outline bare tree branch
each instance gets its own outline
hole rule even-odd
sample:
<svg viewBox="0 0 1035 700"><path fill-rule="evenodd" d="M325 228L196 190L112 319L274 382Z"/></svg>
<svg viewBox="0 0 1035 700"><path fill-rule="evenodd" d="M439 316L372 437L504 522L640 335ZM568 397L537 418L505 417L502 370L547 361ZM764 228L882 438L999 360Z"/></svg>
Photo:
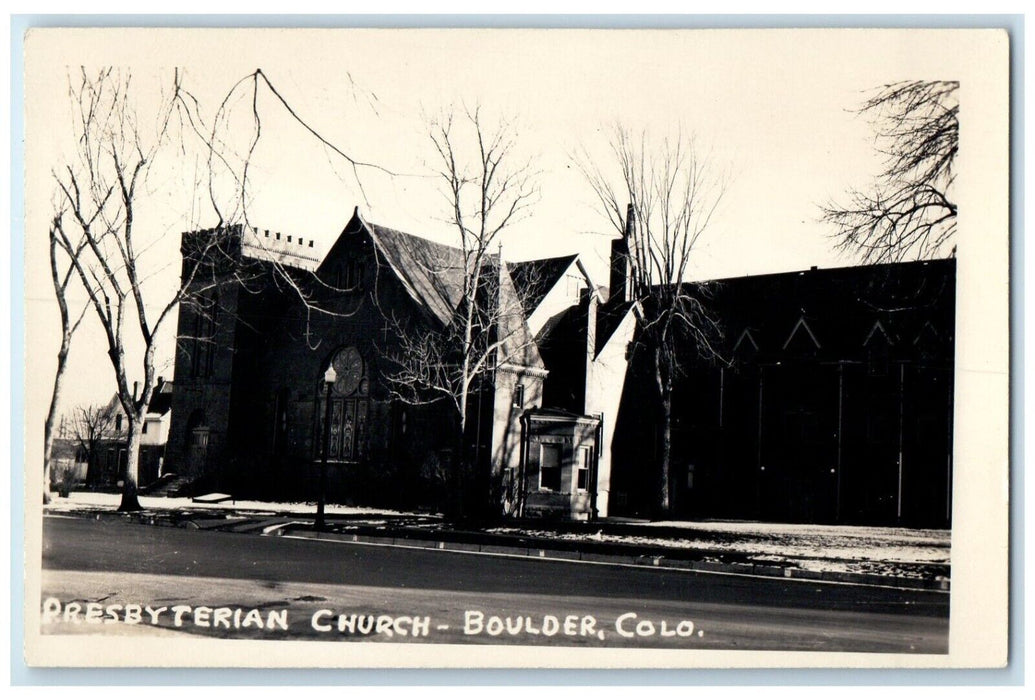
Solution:
<svg viewBox="0 0 1035 700"><path fill-rule="evenodd" d="M527 213L539 194L532 162L517 160L513 123L505 121L489 124L479 107L457 109L429 122L429 137L439 159L435 171L440 180L456 239L458 261L444 264L460 267L459 298L447 323L425 318L420 323L399 319L393 312L382 309L383 316L395 327L399 347L386 353L389 368L386 374L392 397L407 404L424 404L445 401L456 414L454 479L466 469L463 445L468 429L468 406L474 393L491 386L493 374L501 364L511 362L521 364L534 341L524 328L523 306L500 254L501 234ZM442 269L428 271L434 275L457 271Z"/></svg>
<svg viewBox="0 0 1035 700"><path fill-rule="evenodd" d="M705 233L726 190L726 176L699 153L693 139L681 135L653 144L645 134L633 135L619 125L614 128L610 144L613 160L606 170L582 149L573 158L597 198L603 216L622 239L624 260L612 260L612 264L624 264L628 274L625 290L611 289L612 296L623 294L626 301L638 303L643 315L635 349L649 356L661 407L658 507L661 514L671 510L671 406L674 383L692 360L721 360L717 347L723 331L708 305L713 292L707 285L690 281L694 251Z"/></svg>
<svg viewBox="0 0 1035 700"><path fill-rule="evenodd" d="M832 225L838 249L859 254L866 263L897 262L911 258L922 259L939 256L955 235L957 207L951 193L955 178L954 163L958 148L958 81L910 81L886 85L876 91L858 110L871 118L875 131L876 149L885 156L884 167L868 191L851 190L847 204L830 203L823 207L822 220Z"/></svg>

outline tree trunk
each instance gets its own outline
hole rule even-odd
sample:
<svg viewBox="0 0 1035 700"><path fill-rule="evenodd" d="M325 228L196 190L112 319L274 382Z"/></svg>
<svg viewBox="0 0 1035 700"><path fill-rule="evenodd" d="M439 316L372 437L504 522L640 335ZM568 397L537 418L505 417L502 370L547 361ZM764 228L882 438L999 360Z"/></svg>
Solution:
<svg viewBox="0 0 1035 700"><path fill-rule="evenodd" d="M49 410L45 422L45 429L43 491L44 503L49 503L50 499L53 443L54 439L54 426L58 412L58 408L63 387L65 371L67 364L68 349L67 342L63 342L58 355L58 362Z"/></svg>
<svg viewBox="0 0 1035 700"><path fill-rule="evenodd" d="M671 445L672 395L673 371L667 364L663 349L655 346L654 353L654 361L655 379L661 405L660 445L658 465L658 483L657 516L662 517L670 515L672 506L671 471Z"/></svg>
<svg viewBox="0 0 1035 700"><path fill-rule="evenodd" d="M51 503L51 471L54 466L51 459L54 449L54 423L57 419L58 407L61 402L61 391L64 387L64 379L65 371L68 367L68 351L71 345L71 330L68 325L68 314L64 307L64 300L61 299L62 310L61 317L62 332L61 337L61 346L58 350L58 368L54 376L54 389L51 395L51 406L47 413L47 420L43 426L43 503Z"/></svg>
<svg viewBox="0 0 1035 700"><path fill-rule="evenodd" d="M126 466L122 476L123 481L122 498L118 511L122 512L142 510L137 497L137 489L139 458L139 451L141 439L141 428L142 422L141 418L127 415L128 424Z"/></svg>
<svg viewBox="0 0 1035 700"><path fill-rule="evenodd" d="M672 414L671 399L671 389L667 386L661 397L662 414L660 444L660 478L659 510L661 515L666 516L671 515L672 505L671 468L671 418Z"/></svg>
<svg viewBox="0 0 1035 700"><path fill-rule="evenodd" d="M466 461L465 455L466 431L466 414L467 404L466 397L461 397L460 406L454 441L454 453L451 460L449 486L450 492L446 498L451 511L448 515L455 520L463 519L465 515L465 495L464 491L466 486L464 477Z"/></svg>

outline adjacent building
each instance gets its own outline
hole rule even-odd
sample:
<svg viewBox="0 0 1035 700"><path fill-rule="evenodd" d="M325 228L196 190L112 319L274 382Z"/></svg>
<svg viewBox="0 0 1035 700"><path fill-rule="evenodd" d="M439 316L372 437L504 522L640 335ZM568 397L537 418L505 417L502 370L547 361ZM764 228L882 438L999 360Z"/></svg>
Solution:
<svg viewBox="0 0 1035 700"><path fill-rule="evenodd" d="M127 456L128 420L118 396L113 396L106 404L75 409L72 414L62 418L55 442L55 468L51 478L58 478L57 472L76 483L81 483L92 489L116 489L126 468ZM138 485L145 488L157 481L162 471L171 415L173 384L159 376L143 422L138 465Z"/></svg>

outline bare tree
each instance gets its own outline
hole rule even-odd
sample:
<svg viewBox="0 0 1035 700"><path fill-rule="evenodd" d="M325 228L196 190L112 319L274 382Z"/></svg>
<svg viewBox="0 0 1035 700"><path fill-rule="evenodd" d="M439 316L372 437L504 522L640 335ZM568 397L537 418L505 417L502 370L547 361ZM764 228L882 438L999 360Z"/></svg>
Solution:
<svg viewBox="0 0 1035 700"><path fill-rule="evenodd" d="M57 359L57 365L51 398L44 428L44 503L49 502L55 424L63 391L65 377L72 338L89 308L85 305L74 317L69 307L70 285L76 273L72 259L62 259L62 249L58 234L61 216L57 215L52 221L48 233L51 277L59 312L61 336ZM73 252L77 255L81 252L81 248Z"/></svg>
<svg viewBox="0 0 1035 700"><path fill-rule="evenodd" d="M98 481L98 461L100 442L108 440L118 440L123 437L121 431L116 431L116 417L119 413L115 401L106 404L79 406L74 409L70 422L71 434L77 448L86 458L87 465L86 482L91 485Z"/></svg>
<svg viewBox="0 0 1035 700"><path fill-rule="evenodd" d="M89 75L84 68L68 86L73 116L73 154L65 165L54 170L59 198L51 232L55 250L66 254L106 336L107 352L115 377L116 393L127 419L127 459L120 510L138 510L137 479L141 428L155 385L158 334L181 303L210 316L218 311L211 302L213 290L230 283L247 287L261 277L267 281L270 267L278 282L295 292L310 311L319 309L309 302L315 278L309 274L304 284L272 255L264 267L241 265L230 238L247 227L248 169L261 133L257 90L264 85L280 106L328 148L349 162L354 172L363 167L378 167L355 160L324 139L299 117L260 69L245 77L228 92L210 125L206 124L198 101L182 87L179 70L174 73L171 88L148 118L140 119L131 92L131 75L108 68ZM139 232L136 219L140 201L149 194L148 180L160 157L170 156L170 146L178 147L180 158L200 147L206 162L192 186L198 191L207 184L210 205L219 223L205 234L189 237L180 279L170 290L147 284L158 271L144 264L144 256L163 233L152 231ZM230 144L227 107L241 85L251 86L253 131L243 153ZM217 195L219 175L231 182L229 201ZM128 351L142 345L141 365L131 369ZM214 342L211 334L197 341Z"/></svg>
<svg viewBox="0 0 1035 700"><path fill-rule="evenodd" d="M395 399L413 405L444 402L455 417L454 454L451 476L459 502L453 506L464 515L463 494L472 465L465 452L473 400L491 386L493 374L502 363L521 361L533 341L527 334L521 297L512 282L500 254L501 236L508 227L526 215L538 192L530 161L517 161L514 151L516 146L513 124L505 121L489 125L479 109L464 109L459 117L452 114L431 122L430 137L438 158L436 171L450 212L448 220L455 232L458 255L441 261L431 273L455 279L459 294L455 306L446 322L415 323L399 319L389 309L381 309L398 330L399 347L388 356L390 366L385 375Z"/></svg>
<svg viewBox="0 0 1035 700"><path fill-rule="evenodd" d="M885 157L883 168L869 191L851 190L848 205L828 204L823 210L823 220L833 225L838 247L844 251L858 252L866 263L897 262L912 257L923 259L940 255L955 235L957 208L952 191L955 176L954 163L958 148L958 81L911 81L884 85L858 111L872 118L878 151Z"/></svg>
<svg viewBox="0 0 1035 700"><path fill-rule="evenodd" d="M694 141L681 135L652 145L645 135L635 137L618 125L610 143L614 167L605 171L583 151L575 159L596 195L609 222L623 239L626 274L626 300L640 304L643 318L635 349L648 355L661 408L657 507L660 515L672 509L671 433L673 388L689 361L719 358L717 344L722 330L709 308L711 292L706 285L690 281L693 252L708 227L725 190L725 176L697 152Z"/></svg>
<svg viewBox="0 0 1035 700"><path fill-rule="evenodd" d="M129 98L131 80L108 68L91 77L84 69L76 82L70 81L69 92L73 113L74 157L54 174L63 199L54 226L58 243L69 257L107 338L108 354L115 376L116 394L127 417L127 461L121 510L139 509L136 492L137 459L142 424L154 382L155 336L177 302L179 295L161 306L155 319L145 302L142 284L146 271L140 267L140 245L134 225L137 201L152 163L166 138L171 103L160 112L155 124L140 125ZM127 328L134 323L143 345L143 392L131 381L127 355Z"/></svg>

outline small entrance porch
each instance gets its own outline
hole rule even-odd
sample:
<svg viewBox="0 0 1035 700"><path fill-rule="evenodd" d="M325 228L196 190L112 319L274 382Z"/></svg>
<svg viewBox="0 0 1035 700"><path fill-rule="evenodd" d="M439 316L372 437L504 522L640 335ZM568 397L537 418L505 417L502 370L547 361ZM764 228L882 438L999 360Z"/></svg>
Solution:
<svg viewBox="0 0 1035 700"><path fill-rule="evenodd" d="M519 504L517 513L519 517L546 517L556 519L587 520L596 518L596 491L600 418L576 414L557 409L535 408L522 415L523 433L522 459L518 477Z"/></svg>

